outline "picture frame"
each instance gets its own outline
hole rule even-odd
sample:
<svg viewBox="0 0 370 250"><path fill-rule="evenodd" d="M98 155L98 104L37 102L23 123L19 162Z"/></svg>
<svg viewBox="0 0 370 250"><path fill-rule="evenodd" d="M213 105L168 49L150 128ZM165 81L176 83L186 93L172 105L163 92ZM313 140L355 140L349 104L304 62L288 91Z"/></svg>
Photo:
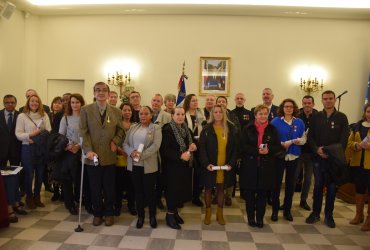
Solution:
<svg viewBox="0 0 370 250"><path fill-rule="evenodd" d="M199 95L202 96L211 94L217 96L230 96L230 77L231 57L200 57L200 68L199 91Z"/></svg>

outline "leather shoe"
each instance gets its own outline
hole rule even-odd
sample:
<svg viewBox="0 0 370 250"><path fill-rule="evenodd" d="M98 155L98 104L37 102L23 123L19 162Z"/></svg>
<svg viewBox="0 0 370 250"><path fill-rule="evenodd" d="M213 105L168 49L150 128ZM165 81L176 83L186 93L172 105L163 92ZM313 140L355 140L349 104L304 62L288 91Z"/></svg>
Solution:
<svg viewBox="0 0 370 250"><path fill-rule="evenodd" d="M316 222L320 221L320 216L315 214L313 211L309 216L309 217L306 218L305 222L308 224L312 224Z"/></svg>
<svg viewBox="0 0 370 250"><path fill-rule="evenodd" d="M283 215L285 219L289 221L293 221L293 217L290 211L286 211L286 213L285 211Z"/></svg>
<svg viewBox="0 0 370 250"><path fill-rule="evenodd" d="M138 217L136 225L136 229L137 228L139 229L143 227L144 222L144 218L142 217Z"/></svg>
<svg viewBox="0 0 370 250"><path fill-rule="evenodd" d="M167 213L166 216L166 222L167 226L168 226L173 229L181 229L181 227L177 222L174 214L171 214Z"/></svg>
<svg viewBox="0 0 370 250"><path fill-rule="evenodd" d="M263 221L257 221L256 223L256 227L260 228L264 228L262 227L264 226Z"/></svg>
<svg viewBox="0 0 370 250"><path fill-rule="evenodd" d="M151 216L149 221L151 228L156 228L157 226L157 221L155 216L152 217Z"/></svg>
<svg viewBox="0 0 370 250"><path fill-rule="evenodd" d="M136 216L137 215L137 211L136 211L135 207L128 207L129 212L132 216Z"/></svg>
<svg viewBox="0 0 370 250"><path fill-rule="evenodd" d="M175 212L174 215L174 217L177 223L180 224L184 224L184 220L179 216L178 212Z"/></svg>
<svg viewBox="0 0 370 250"><path fill-rule="evenodd" d="M71 215L77 215L78 214L77 210L75 206L72 206L68 208L68 212L69 211Z"/></svg>
<svg viewBox="0 0 370 250"><path fill-rule="evenodd" d="M105 226L112 226L114 223L114 216L106 216L105 219Z"/></svg>
<svg viewBox="0 0 370 250"><path fill-rule="evenodd" d="M324 223L330 228L335 228L336 226L335 222L333 218L334 217L329 216L327 217L325 217Z"/></svg>
<svg viewBox="0 0 370 250"><path fill-rule="evenodd" d="M278 221L278 212L274 212L273 210L271 217L271 221L275 221L274 222Z"/></svg>
<svg viewBox="0 0 370 250"><path fill-rule="evenodd" d="M311 209L309 205L307 204L306 200L302 200L300 203L300 207L308 211L312 210Z"/></svg>
<svg viewBox="0 0 370 250"><path fill-rule="evenodd" d="M252 227L256 227L256 222L254 218L248 218L248 225Z"/></svg>
<svg viewBox="0 0 370 250"><path fill-rule="evenodd" d="M96 226L97 226L101 225L103 221L102 218L103 217L94 217L93 221L93 225Z"/></svg>
<svg viewBox="0 0 370 250"><path fill-rule="evenodd" d="M17 206L13 206L13 209L16 214L22 215L26 215L28 214L27 211L25 211L21 205Z"/></svg>

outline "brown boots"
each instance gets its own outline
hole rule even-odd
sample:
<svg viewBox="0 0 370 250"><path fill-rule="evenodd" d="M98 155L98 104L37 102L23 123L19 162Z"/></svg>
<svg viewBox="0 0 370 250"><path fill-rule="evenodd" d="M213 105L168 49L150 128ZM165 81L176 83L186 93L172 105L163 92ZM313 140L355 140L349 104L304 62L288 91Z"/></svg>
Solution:
<svg viewBox="0 0 370 250"><path fill-rule="evenodd" d="M206 212L204 220L204 224L207 225L209 225L211 222L211 207L206 207Z"/></svg>
<svg viewBox="0 0 370 250"><path fill-rule="evenodd" d="M216 214L216 218L217 222L221 225L225 225L226 224L224 219L223 216L223 208L218 206ZM211 207L207 207L206 210L204 221L205 226L206 225L209 225L211 222Z"/></svg>
<svg viewBox="0 0 370 250"><path fill-rule="evenodd" d="M37 207L45 207L45 206L41 201L40 196L35 196L34 198L34 202Z"/></svg>
<svg viewBox="0 0 370 250"><path fill-rule="evenodd" d="M33 197L31 197L27 196L26 199L26 204L29 209L36 209L36 205L34 201Z"/></svg>
<svg viewBox="0 0 370 250"><path fill-rule="evenodd" d="M361 231L370 231L370 196L368 199L368 204L367 217L365 222L361 228Z"/></svg>
<svg viewBox="0 0 370 250"><path fill-rule="evenodd" d="M45 207L45 206L41 201L40 196L37 196L33 197L26 197L26 204L29 209L36 209L36 207Z"/></svg>
<svg viewBox="0 0 370 250"><path fill-rule="evenodd" d="M224 219L223 216L223 208L221 207L219 207L217 208L216 219L220 225L224 225L226 224Z"/></svg>
<svg viewBox="0 0 370 250"><path fill-rule="evenodd" d="M353 225L357 225L363 222L364 220L364 214L363 212L365 200L365 195L356 193L355 195L356 207L356 212L355 216L349 223Z"/></svg>

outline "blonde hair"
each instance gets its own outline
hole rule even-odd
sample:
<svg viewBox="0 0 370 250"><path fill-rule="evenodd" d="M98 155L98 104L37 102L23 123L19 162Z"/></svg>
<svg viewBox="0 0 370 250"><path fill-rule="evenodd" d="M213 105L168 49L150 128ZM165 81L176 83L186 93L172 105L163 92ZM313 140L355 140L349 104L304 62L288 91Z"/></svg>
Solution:
<svg viewBox="0 0 370 250"><path fill-rule="evenodd" d="M29 106L31 98L34 97L36 97L38 100L39 106L37 110L37 114L38 112L42 118L45 114L45 113L41 99L38 95L31 95L27 100L26 105L24 107L23 112L27 114L28 112L29 114L31 110Z"/></svg>
<svg viewBox="0 0 370 250"><path fill-rule="evenodd" d="M228 124L228 122L232 123L228 120L228 117L226 111L226 110L222 105L216 104L212 109L210 113L210 118L209 116L208 124L212 124L213 125L215 121L214 114L216 108L220 108L223 114L223 118L222 125L224 132L224 134L225 138L228 134L229 129Z"/></svg>

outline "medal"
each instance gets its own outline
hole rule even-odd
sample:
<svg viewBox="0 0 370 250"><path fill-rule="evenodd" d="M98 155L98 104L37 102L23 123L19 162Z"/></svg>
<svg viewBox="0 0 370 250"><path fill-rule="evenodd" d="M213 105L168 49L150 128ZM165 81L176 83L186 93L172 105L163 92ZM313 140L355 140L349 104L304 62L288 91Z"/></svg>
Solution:
<svg viewBox="0 0 370 250"><path fill-rule="evenodd" d="M110 123L110 119L108 114L107 117L107 123Z"/></svg>

